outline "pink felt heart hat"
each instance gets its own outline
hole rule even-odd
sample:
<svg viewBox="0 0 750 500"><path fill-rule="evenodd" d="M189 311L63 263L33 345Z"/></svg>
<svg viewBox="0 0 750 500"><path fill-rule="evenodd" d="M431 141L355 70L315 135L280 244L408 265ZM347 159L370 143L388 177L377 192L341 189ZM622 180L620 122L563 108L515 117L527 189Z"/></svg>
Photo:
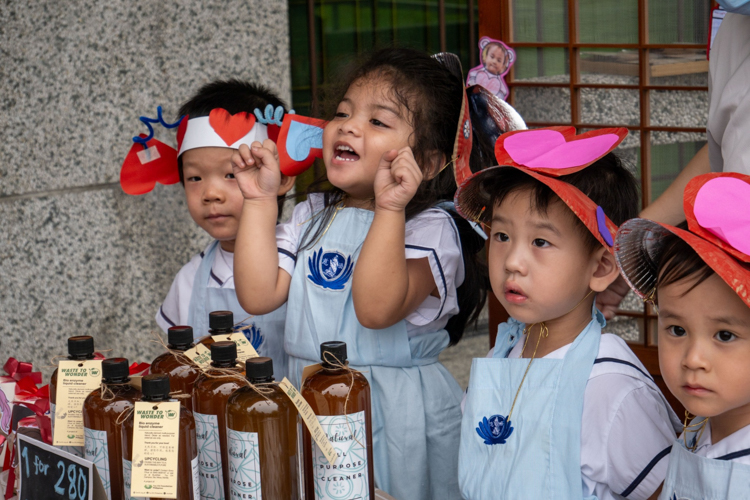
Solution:
<svg viewBox="0 0 750 500"><path fill-rule="evenodd" d="M710 173L693 178L686 187L684 195L684 209L688 225L688 231L642 218L631 219L621 226L615 238L615 256L622 275L637 295L645 300L651 297L656 286L664 238L672 233L690 245L707 265L729 285L750 308L750 211L746 209L750 196L750 176L737 173Z"/></svg>
<svg viewBox="0 0 750 500"><path fill-rule="evenodd" d="M455 196L455 204L460 214L469 220L488 223L492 218L491 195L487 187L491 183L502 182L502 178L511 168L519 170L548 186L571 210L603 245L611 251L617 227L604 213L602 209L582 192L560 177L582 170L597 161L617 147L629 132L624 128L600 129L576 135L574 127L550 127L540 129L511 131L500 136L495 145L495 153L498 165L467 175L459 176L457 171L457 178L462 180Z"/></svg>

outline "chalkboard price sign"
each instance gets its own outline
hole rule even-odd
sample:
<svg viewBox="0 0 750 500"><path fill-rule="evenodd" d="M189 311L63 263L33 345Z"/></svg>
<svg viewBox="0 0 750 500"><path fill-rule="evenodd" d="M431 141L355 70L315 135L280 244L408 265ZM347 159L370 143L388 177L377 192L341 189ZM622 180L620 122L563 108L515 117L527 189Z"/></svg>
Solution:
<svg viewBox="0 0 750 500"><path fill-rule="evenodd" d="M20 469L19 483L19 500L47 499L52 500L106 500L106 495L100 478L93 463L24 435L18 434L18 461Z"/></svg>

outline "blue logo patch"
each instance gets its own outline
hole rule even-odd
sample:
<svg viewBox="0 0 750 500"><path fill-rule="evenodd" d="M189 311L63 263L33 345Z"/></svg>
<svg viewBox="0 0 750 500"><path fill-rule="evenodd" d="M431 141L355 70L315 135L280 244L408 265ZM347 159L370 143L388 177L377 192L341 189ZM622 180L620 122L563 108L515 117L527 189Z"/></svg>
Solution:
<svg viewBox="0 0 750 500"><path fill-rule="evenodd" d="M318 251L313 253L308 259L308 279L315 284L323 288L334 290L343 290L352 274L353 268L353 263L350 256L346 257L341 253L334 251L324 252L322 248Z"/></svg>
<svg viewBox="0 0 750 500"><path fill-rule="evenodd" d="M260 328L253 323L249 324L244 323L236 327L236 331L241 332L251 344L254 349L260 353L259 350L264 341L264 337L262 333Z"/></svg>
<svg viewBox="0 0 750 500"><path fill-rule="evenodd" d="M505 444L507 439L511 434L513 430L510 420L503 416L499 415L494 415L489 418L485 417L478 424L476 431L483 440L485 445Z"/></svg>

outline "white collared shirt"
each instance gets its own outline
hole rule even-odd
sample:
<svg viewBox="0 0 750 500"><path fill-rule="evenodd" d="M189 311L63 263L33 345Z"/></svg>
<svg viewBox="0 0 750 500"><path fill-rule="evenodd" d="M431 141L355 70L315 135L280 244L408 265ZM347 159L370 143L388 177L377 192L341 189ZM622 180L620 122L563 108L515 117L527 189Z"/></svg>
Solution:
<svg viewBox="0 0 750 500"><path fill-rule="evenodd" d="M629 492L627 499L648 499L664 480L668 466L668 451L681 425L658 388L648 376L645 368L625 342L615 334L602 334L597 360L615 359L628 363L596 362L592 368L584 394L580 455L584 497L594 495L600 500L623 499L622 493ZM543 357L551 359L562 359L570 348L570 343ZM526 336L522 336L509 354L508 358L519 358ZM645 471L646 475L638 482L639 475Z"/></svg>
<svg viewBox="0 0 750 500"><path fill-rule="evenodd" d="M170 326L181 325L186 325L189 317L189 310L195 276L205 253L213 242L208 245L204 251L196 255L186 264L180 270L177 274L164 301L156 315L156 322L165 333ZM233 253L225 251L219 245L212 266L208 284L208 288L223 288L234 289L233 268Z"/></svg>
<svg viewBox="0 0 750 500"><path fill-rule="evenodd" d="M742 428L713 445L711 438L711 423L709 419L705 429L698 440L697 446L695 450L696 455L714 459L727 456L733 453L750 449L750 425ZM732 461L745 464L750 465L750 455L746 455L737 458L733 458ZM681 435L680 439L684 439Z"/></svg>

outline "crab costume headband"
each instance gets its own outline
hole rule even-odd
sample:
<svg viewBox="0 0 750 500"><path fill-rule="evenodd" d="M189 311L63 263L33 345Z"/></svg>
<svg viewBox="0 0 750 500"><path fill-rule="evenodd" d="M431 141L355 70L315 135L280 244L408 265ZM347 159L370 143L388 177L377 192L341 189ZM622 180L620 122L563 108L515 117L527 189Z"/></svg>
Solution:
<svg viewBox="0 0 750 500"><path fill-rule="evenodd" d="M737 173L709 173L694 178L687 184L684 194L684 211L688 225L688 231L642 218L631 219L622 225L616 236L615 255L623 276L637 295L644 300L652 300L655 292L665 236L675 235L687 243L711 269L725 281L750 308L750 212L747 208L750 195L750 176Z"/></svg>
<svg viewBox="0 0 750 500"><path fill-rule="evenodd" d="M218 147L236 149L243 144L250 146L254 141L262 142L269 138L277 143L281 173L295 177L311 166L315 159L322 157L322 134L326 121L296 115L293 110L285 115L283 108L268 105L263 114L257 109L252 113L243 112L232 114L221 108L214 109L206 116L190 118L186 115L171 125L163 120L161 107L157 107L157 118L139 117L149 130L149 135L142 134L133 138L133 144L122 165L120 176L120 184L125 192L132 195L149 193L157 183L168 185L179 182L178 157L188 150L206 147ZM177 128L177 150L155 139L152 124L160 124L166 128Z"/></svg>
<svg viewBox="0 0 750 500"><path fill-rule="evenodd" d="M495 143L495 155L498 165L473 172L465 165L456 162L456 180L458 187L455 197L455 204L460 214L467 219L486 224L492 217L491 194L487 189L488 181L497 182L510 167L522 171L550 188L573 212L605 248L612 251L617 226L608 218L602 209L582 192L559 177L577 172L594 163L616 148L629 133L625 128L600 129L577 135L574 127L551 127L539 129L510 131L500 136Z"/></svg>

